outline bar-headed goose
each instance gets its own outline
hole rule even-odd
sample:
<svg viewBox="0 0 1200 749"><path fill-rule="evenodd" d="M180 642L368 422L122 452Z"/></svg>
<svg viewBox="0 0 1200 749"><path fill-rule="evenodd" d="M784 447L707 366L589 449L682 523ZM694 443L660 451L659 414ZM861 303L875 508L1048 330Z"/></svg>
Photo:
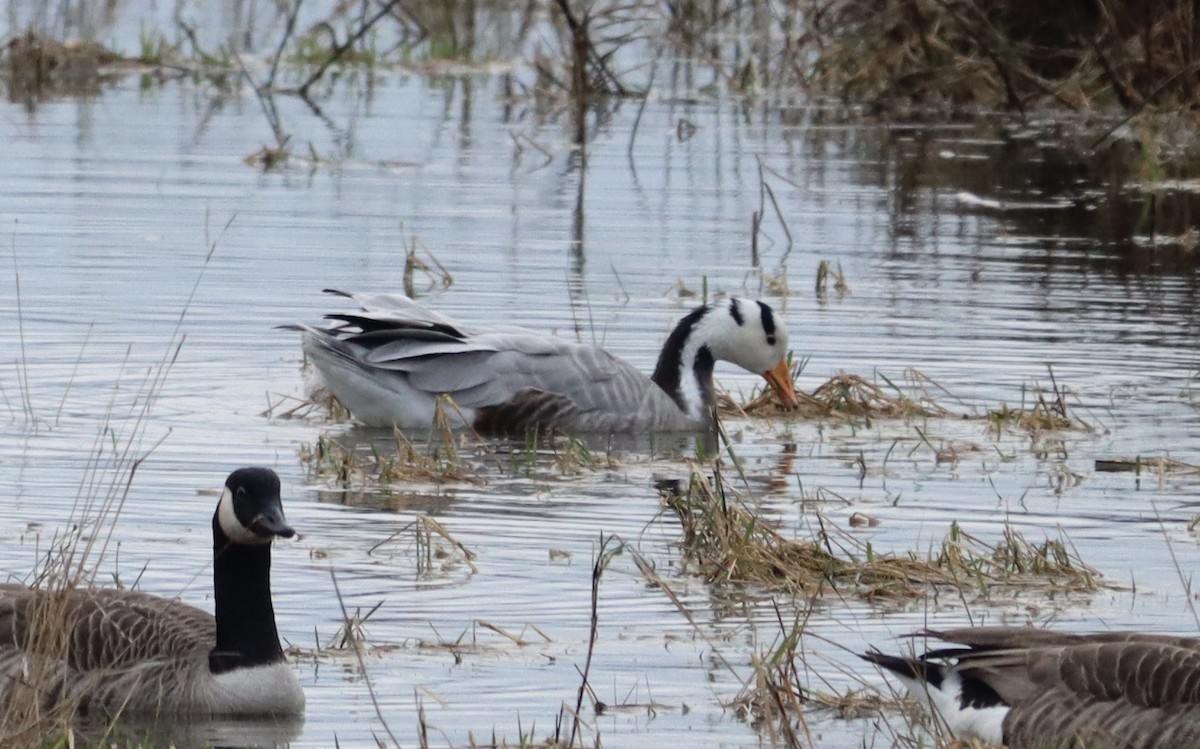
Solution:
<svg viewBox="0 0 1200 749"><path fill-rule="evenodd" d="M903 658L872 651L860 656L895 674L926 709L956 736L977 738L1014 749L1176 749L1200 746L1200 639L1121 632L1090 634L1068 634L1023 627L978 627L921 633L954 645Z"/></svg>
<svg viewBox="0 0 1200 749"><path fill-rule="evenodd" d="M698 307L685 316L670 333L650 377L604 350L516 327L471 331L401 295L357 294L326 290L357 301L362 311L327 315L338 323L326 329L303 325L285 326L303 332L303 348L329 390L357 420L367 425L422 429L432 425L439 396L449 395L469 425L481 433L510 434L549 429L582 432L690 431L711 427L714 400L713 369L716 360L726 360L763 375L783 406L794 407L797 399L786 361L788 333L771 307L761 302L731 298Z"/></svg>
<svg viewBox="0 0 1200 749"><path fill-rule="evenodd" d="M10 585L0 587L0 702L14 699L17 689L32 689L45 705L77 699L80 711L99 710L108 713L226 715L301 715L305 701L297 677L286 661L277 634L270 588L271 543L274 538L294 536L283 515L278 476L268 468L242 468L229 475L212 520L215 616L176 600L126 590L81 588L53 591ZM68 638L60 647L47 646L59 632Z"/></svg>

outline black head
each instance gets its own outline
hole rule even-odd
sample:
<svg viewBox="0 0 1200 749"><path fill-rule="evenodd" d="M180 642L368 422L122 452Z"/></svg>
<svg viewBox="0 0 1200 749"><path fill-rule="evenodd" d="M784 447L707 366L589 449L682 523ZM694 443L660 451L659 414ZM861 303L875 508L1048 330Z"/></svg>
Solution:
<svg viewBox="0 0 1200 749"><path fill-rule="evenodd" d="M235 470L228 478L216 511L215 522L231 543L247 545L258 545L269 544L275 537L292 538L296 533L285 522L280 493L280 480L272 469L261 467L249 467Z"/></svg>

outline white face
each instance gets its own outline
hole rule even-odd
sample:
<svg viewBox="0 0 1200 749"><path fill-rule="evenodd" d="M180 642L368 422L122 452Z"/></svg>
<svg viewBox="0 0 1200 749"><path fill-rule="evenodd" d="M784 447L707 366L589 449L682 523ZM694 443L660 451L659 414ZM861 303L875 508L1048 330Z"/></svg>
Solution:
<svg viewBox="0 0 1200 749"><path fill-rule="evenodd" d="M233 543L248 545L260 545L271 544L272 536L263 536L253 532L242 524L238 518L234 508L234 498L230 489L225 487L219 502L217 514L219 523L222 530Z"/></svg>
<svg viewBox="0 0 1200 749"><path fill-rule="evenodd" d="M764 304L753 300L729 299L722 309L715 310L714 330L709 343L714 357L729 361L757 374L761 374L771 369L786 358L788 351L788 335L783 320ZM733 312L736 304L737 315Z"/></svg>

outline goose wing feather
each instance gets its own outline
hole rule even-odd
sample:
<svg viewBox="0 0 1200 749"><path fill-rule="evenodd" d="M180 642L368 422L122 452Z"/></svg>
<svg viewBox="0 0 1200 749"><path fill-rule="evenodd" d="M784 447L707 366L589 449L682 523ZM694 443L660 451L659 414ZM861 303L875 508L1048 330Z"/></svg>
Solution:
<svg viewBox="0 0 1200 749"><path fill-rule="evenodd" d="M962 676L984 680L1012 707L1005 723L1005 744L1012 749L1053 748L1158 749L1200 745L1200 639L1124 632L1089 634L1066 634L1028 628L984 627L930 633L946 641L965 646L929 651L926 658L955 657Z"/></svg>
<svg viewBox="0 0 1200 749"><path fill-rule="evenodd" d="M324 289L325 293L352 299L367 313L390 313L394 319L412 321L458 328L457 322L426 307L404 295L394 294L349 292L332 289Z"/></svg>
<svg viewBox="0 0 1200 749"><path fill-rule="evenodd" d="M96 707L108 711L191 711L205 709L196 693L208 671L208 653L215 641L215 620L210 614L183 603L134 592L105 589L51 591L5 586L0 589L0 701L15 699L29 687L47 707L63 700L74 700L82 712Z"/></svg>
<svg viewBox="0 0 1200 749"><path fill-rule="evenodd" d="M931 633L946 641L960 644L966 647L931 650L925 658L957 657L960 672L985 679L1006 701L1013 703L1028 699L1048 689L1065 688L1087 697L1103 700L1125 700L1135 705L1149 707L1175 703L1200 703L1200 639L1194 638L1121 632L1086 634L1061 633L1024 627L981 627Z"/></svg>
<svg viewBox="0 0 1200 749"><path fill-rule="evenodd" d="M35 640L39 637L38 623L43 616L64 622L69 639L67 666L78 671L119 668L147 661L179 659L207 653L215 639L215 621L212 615L184 603L133 592L108 589L79 589L58 593L22 588L9 588L0 591L0 647L30 650L41 647Z"/></svg>
<svg viewBox="0 0 1200 749"><path fill-rule="evenodd" d="M405 422L391 413L374 420L371 406L391 393L402 402L416 397L430 405L440 394L447 394L463 409L488 411L484 418L492 431L519 431L532 424L587 430L644 428L683 429L694 427L672 399L645 374L601 349L508 325L478 334L467 333L453 321L399 295L337 293L357 301L364 309L359 313L328 316L341 324L325 329L302 325L285 326L305 333L305 348L346 381L336 383L326 371L326 382L342 400L345 395L362 407L349 409L368 423ZM428 425L429 406L412 409L418 416L415 426Z"/></svg>

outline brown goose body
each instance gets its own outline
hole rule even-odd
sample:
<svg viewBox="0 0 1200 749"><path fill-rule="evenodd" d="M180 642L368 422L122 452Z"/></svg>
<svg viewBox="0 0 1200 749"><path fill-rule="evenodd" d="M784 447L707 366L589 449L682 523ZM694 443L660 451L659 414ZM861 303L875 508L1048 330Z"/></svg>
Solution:
<svg viewBox="0 0 1200 749"><path fill-rule="evenodd" d="M304 694L280 647L269 587L271 540L295 535L285 523L279 497L279 478L267 468L246 468L231 473L213 518L215 615L176 600L133 591L101 588L33 589L17 585L0 585L0 704L15 701L22 690L46 707L68 702L84 712L98 711L109 714L172 714L249 716L302 714Z"/></svg>
<svg viewBox="0 0 1200 749"><path fill-rule="evenodd" d="M917 657L899 657L871 651L861 657L894 673L955 735L973 736L1014 749L1175 749L1200 746L1200 638L1119 632L1088 634L1069 634L1023 627L977 627L922 633L951 645L932 649Z"/></svg>

